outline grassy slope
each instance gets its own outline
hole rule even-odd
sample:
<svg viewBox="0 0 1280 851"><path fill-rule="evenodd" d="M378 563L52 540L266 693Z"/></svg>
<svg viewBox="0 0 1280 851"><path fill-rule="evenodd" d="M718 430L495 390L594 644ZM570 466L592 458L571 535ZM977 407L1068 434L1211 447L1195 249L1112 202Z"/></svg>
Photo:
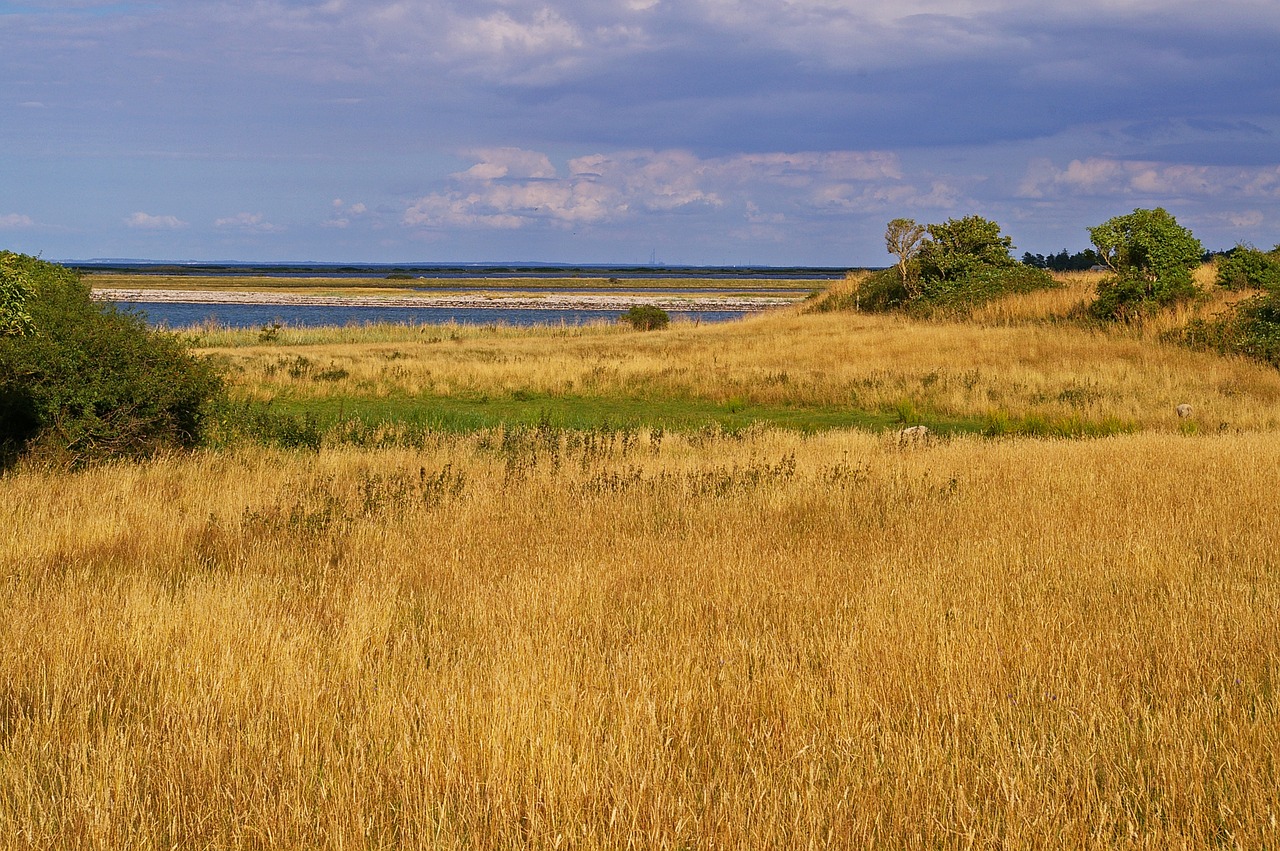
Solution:
<svg viewBox="0 0 1280 851"><path fill-rule="evenodd" d="M445 327L284 330L272 344L259 343L256 332L202 332L198 342L233 368L237 395L325 422L347 415L371 421L419 421L450 429L543 421L573 427L629 426L692 430L714 424L733 430L755 422L806 431L848 427L879 429L920 422L946 433L967 432L1092 435L1144 429L1273 429L1280 425L1280 374L1263 366L1196 353L1160 341L1161 325L1140 329L1088 329L1066 319L1091 291L1091 278L1072 275L1061 290L1009 299L964 322L928 322L844 313L806 316L791 310L718 326L679 325L660 333L638 333L613 326L530 329ZM1173 408L1186 401L1197 411L1191 421L1178 421Z"/></svg>

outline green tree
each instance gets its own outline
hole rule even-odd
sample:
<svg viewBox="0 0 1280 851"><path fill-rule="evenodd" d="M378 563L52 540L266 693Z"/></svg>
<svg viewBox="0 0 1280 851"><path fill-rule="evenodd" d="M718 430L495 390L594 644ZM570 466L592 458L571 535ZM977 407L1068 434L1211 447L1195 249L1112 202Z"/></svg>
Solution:
<svg viewBox="0 0 1280 851"><path fill-rule="evenodd" d="M1198 292L1191 272L1201 263L1204 249L1199 240L1163 208L1135 210L1127 215L1115 217L1088 230L1101 262L1114 273L1098 284L1098 296L1092 308L1095 315L1105 318L1130 319L1157 308L1189 299Z"/></svg>
<svg viewBox="0 0 1280 851"><path fill-rule="evenodd" d="M26 291L21 312L27 316L23 333L0 336L0 469L29 452L72 464L113 456L144 456L162 448L191 446L199 441L208 407L220 395L221 378L209 362L193 356L179 336L150 330L140 316L92 301L88 287L73 271L23 255L0 251L0 265L11 280L23 280Z"/></svg>
<svg viewBox="0 0 1280 851"><path fill-rule="evenodd" d="M899 265L858 277L852 290L832 290L815 300L809 311L855 309L876 312L899 310L920 314L965 312L996 297L1055 286L1052 277L1044 270L1017 262L1010 254L1012 239L1001 234L999 224L975 215L923 227L906 218L893 219L888 225L885 236L887 249L899 257Z"/></svg>

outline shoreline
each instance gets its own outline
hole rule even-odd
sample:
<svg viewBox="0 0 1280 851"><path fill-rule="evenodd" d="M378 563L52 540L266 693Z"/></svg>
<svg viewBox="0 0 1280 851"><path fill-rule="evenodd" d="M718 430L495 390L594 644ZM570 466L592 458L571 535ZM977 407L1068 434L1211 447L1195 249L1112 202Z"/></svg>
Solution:
<svg viewBox="0 0 1280 851"><path fill-rule="evenodd" d="M801 296L793 298L774 296L747 297L727 296L596 295L587 293L562 293L512 296L477 294L462 295L366 296L312 295L291 293L212 291L199 290L94 288L91 295L95 300L128 303L146 302L155 303L234 304L281 306L402 307L435 308L583 310L617 311L640 305L678 311L725 310L753 312L793 305L803 300Z"/></svg>

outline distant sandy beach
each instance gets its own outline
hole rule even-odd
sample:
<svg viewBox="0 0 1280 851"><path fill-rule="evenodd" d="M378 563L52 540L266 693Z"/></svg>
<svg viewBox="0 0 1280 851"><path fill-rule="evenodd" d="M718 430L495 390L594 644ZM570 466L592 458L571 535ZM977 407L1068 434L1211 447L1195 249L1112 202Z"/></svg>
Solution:
<svg viewBox="0 0 1280 851"><path fill-rule="evenodd" d="M349 296L296 294L292 293L96 288L92 290L95 300L118 302L185 303L371 307L418 307L483 309L624 310L636 305L650 305L667 310L731 310L754 311L786 306L796 303L802 297L693 295L670 296L642 294L630 295L578 293L551 293L544 295L455 294L399 296Z"/></svg>

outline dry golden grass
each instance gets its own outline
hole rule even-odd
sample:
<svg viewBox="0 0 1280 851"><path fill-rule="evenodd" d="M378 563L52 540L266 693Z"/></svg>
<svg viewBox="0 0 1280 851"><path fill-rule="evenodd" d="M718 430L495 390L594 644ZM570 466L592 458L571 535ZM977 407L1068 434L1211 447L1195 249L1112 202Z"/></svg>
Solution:
<svg viewBox="0 0 1280 851"><path fill-rule="evenodd" d="M856 432L808 438L766 431L741 438L490 434L443 439L420 450L282 455L254 449L63 473L24 472L0 478L0 596L0 834L5 848L1147 848L1275 848L1280 804L1278 513L1280 445L1272 435L1136 435L1085 442L960 440L907 446Z"/></svg>

